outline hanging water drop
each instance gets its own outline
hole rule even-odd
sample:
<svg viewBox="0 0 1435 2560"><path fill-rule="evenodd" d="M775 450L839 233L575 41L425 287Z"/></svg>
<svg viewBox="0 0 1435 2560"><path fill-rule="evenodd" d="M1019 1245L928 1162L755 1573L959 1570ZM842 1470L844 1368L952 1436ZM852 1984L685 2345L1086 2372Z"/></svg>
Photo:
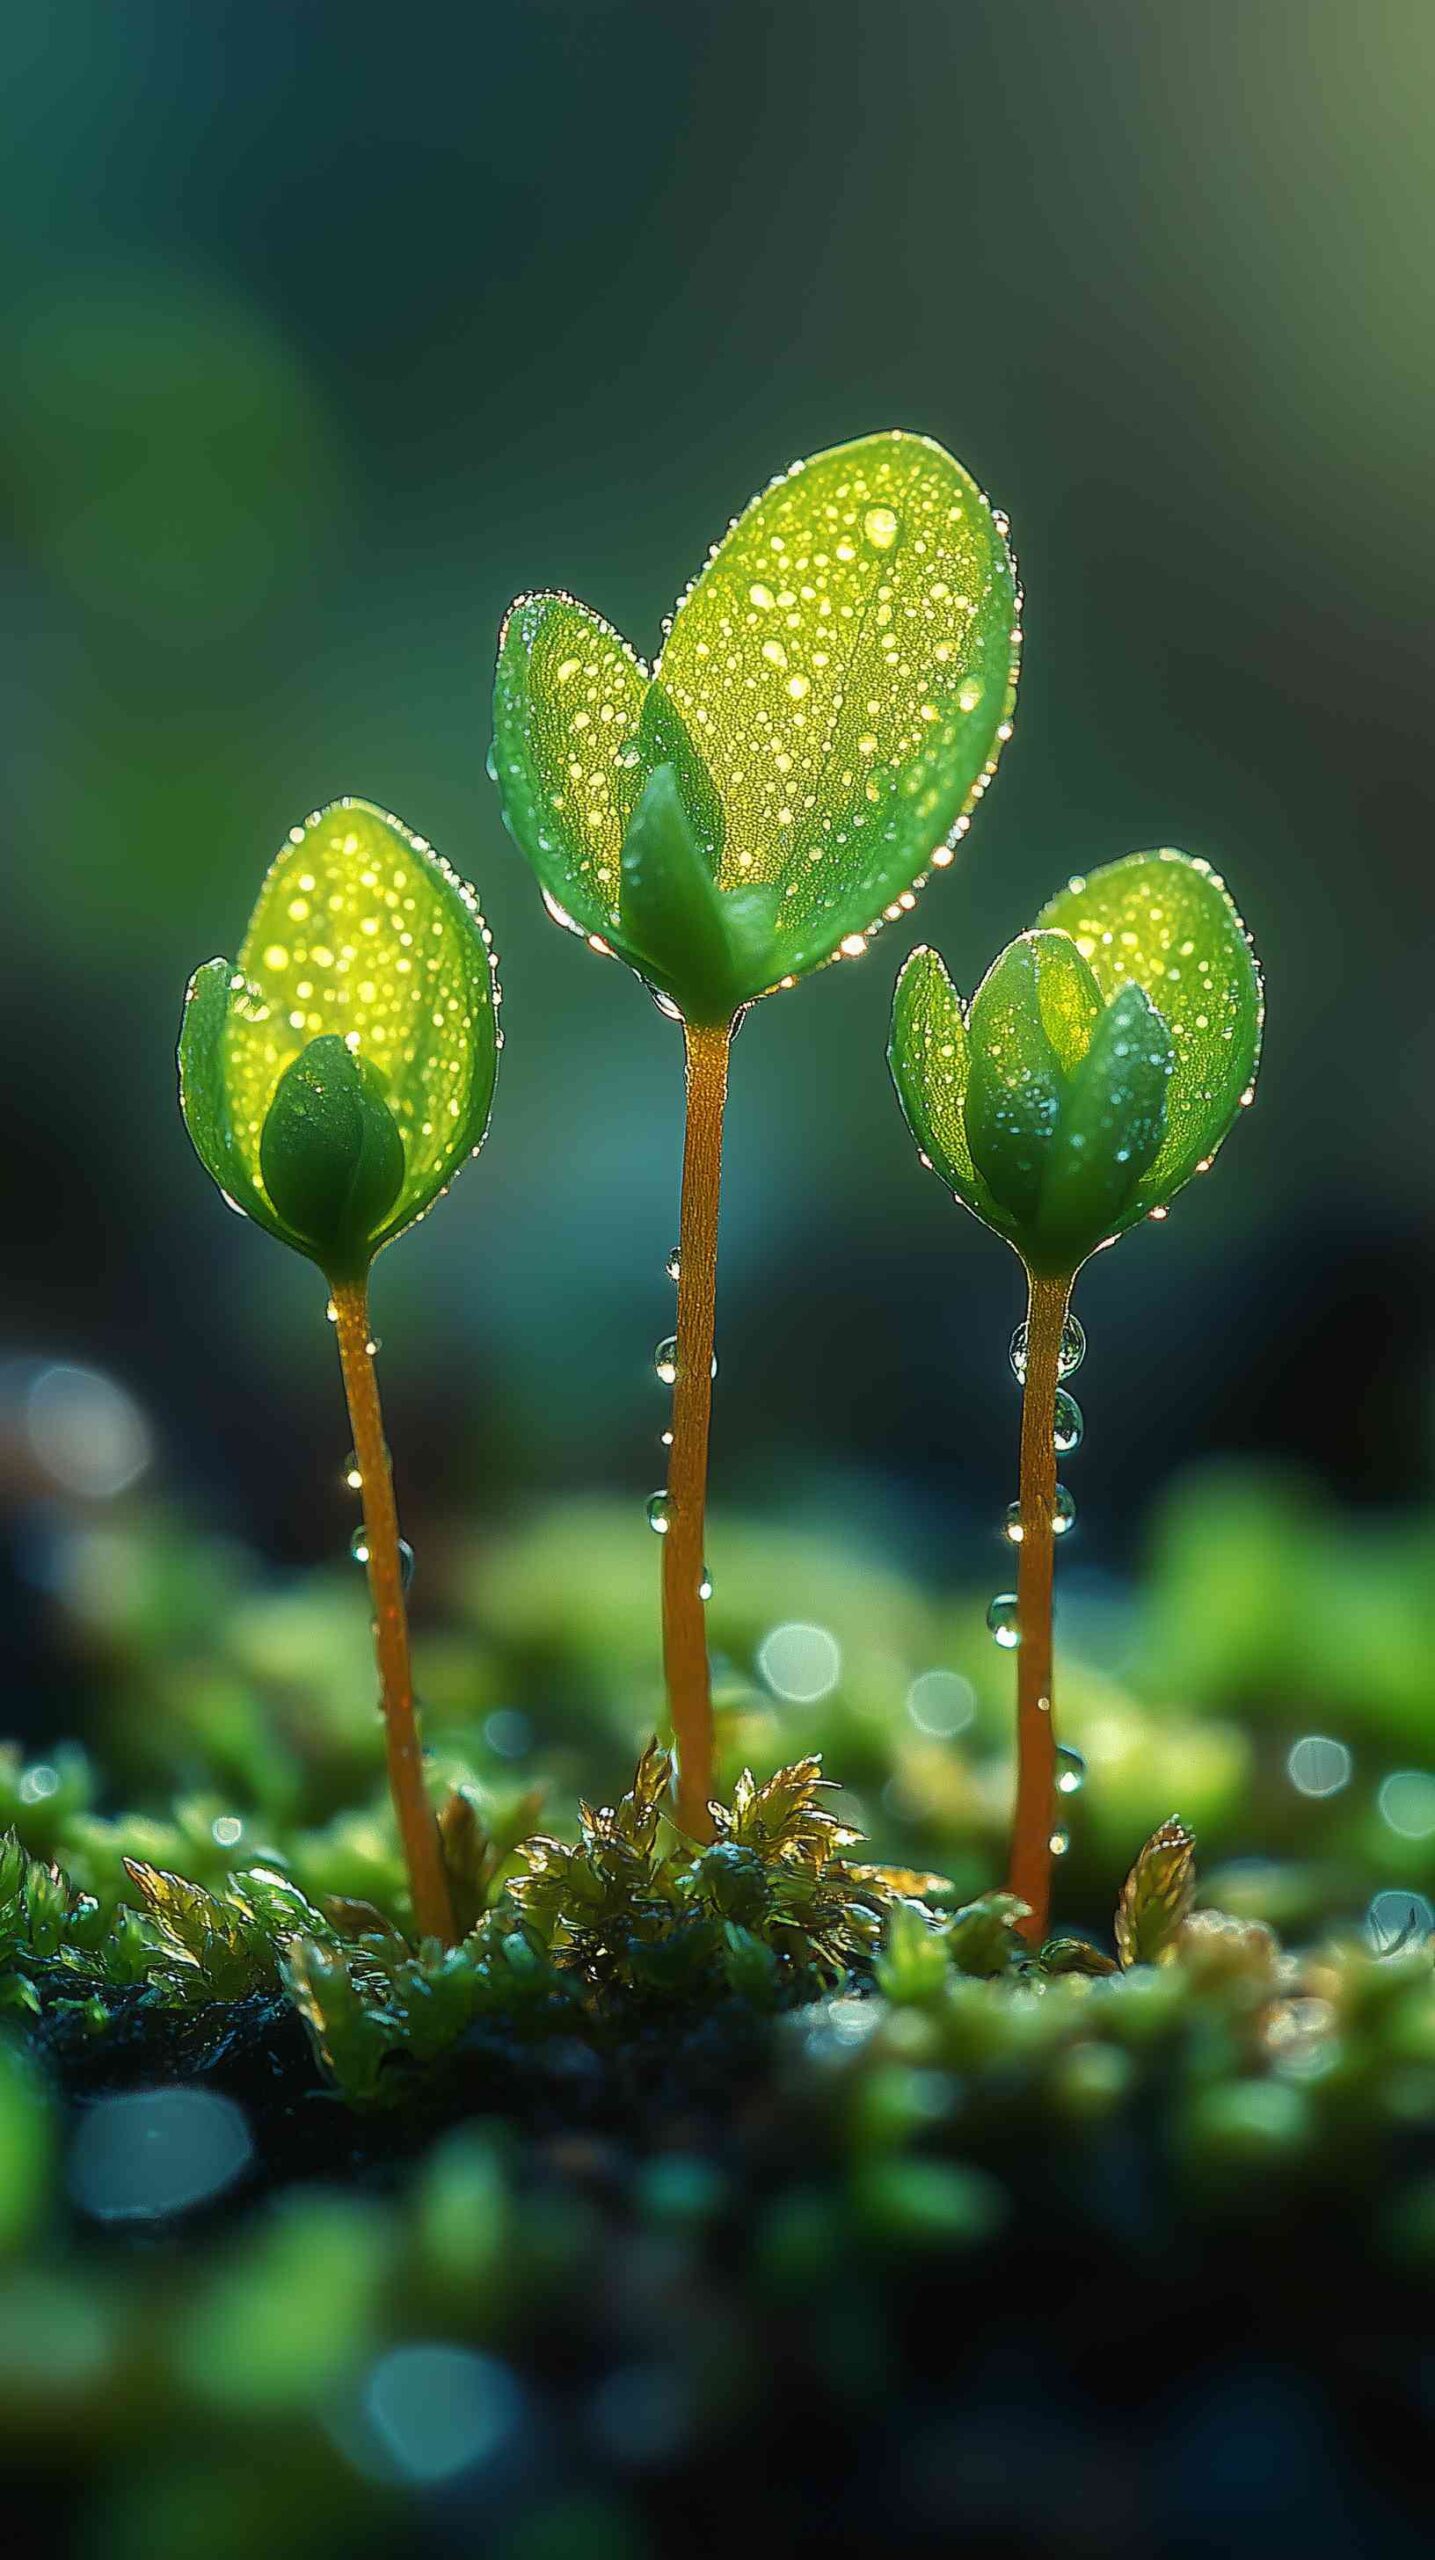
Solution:
<svg viewBox="0 0 1435 2560"><path fill-rule="evenodd" d="M677 1342L675 1336L669 1336L658 1342L653 1357L653 1364L657 1376L664 1385L673 1386L677 1377Z"/></svg>
<svg viewBox="0 0 1435 2560"><path fill-rule="evenodd" d="M1055 1400L1053 1435L1054 1448L1059 1455L1073 1454L1081 1445L1084 1434L1084 1418L1080 1407L1072 1396L1064 1389L1058 1388Z"/></svg>
<svg viewBox="0 0 1435 2560"><path fill-rule="evenodd" d="M1055 1782L1057 1794L1069 1797L1079 1793L1085 1782L1086 1765L1082 1755L1071 1747L1058 1744L1056 1748L1057 1773Z"/></svg>
<svg viewBox="0 0 1435 2560"><path fill-rule="evenodd" d="M1077 1514L1075 1501L1067 1488L1059 1482L1055 1489L1052 1516L1052 1530L1054 1538L1061 1539L1068 1535L1075 1525Z"/></svg>
<svg viewBox="0 0 1435 2560"><path fill-rule="evenodd" d="M711 1600L713 1592L713 1582L709 1568L705 1563L702 1567L698 1588L698 1597L705 1603Z"/></svg>
<svg viewBox="0 0 1435 2560"><path fill-rule="evenodd" d="M1058 1827L1052 1831L1049 1841L1050 1854L1056 1859L1066 1855L1070 1846L1070 1833L1064 1828Z"/></svg>
<svg viewBox="0 0 1435 2560"><path fill-rule="evenodd" d="M349 1545L349 1556L358 1565L367 1569L370 1558L370 1553L366 1528L360 1526L353 1532Z"/></svg>
<svg viewBox="0 0 1435 2560"><path fill-rule="evenodd" d="M669 1449L673 1446L674 1434L670 1426L660 1434L660 1443L665 1449Z"/></svg>
<svg viewBox="0 0 1435 2560"><path fill-rule="evenodd" d="M665 1266L666 1275L675 1285L680 1279L680 1253L678 1248L674 1247L669 1253L666 1259Z"/></svg>
<svg viewBox="0 0 1435 2560"><path fill-rule="evenodd" d="M397 1543L399 1560L401 1587L406 1594L412 1585L415 1568L415 1557L413 1548L407 1540L400 1537Z"/></svg>
<svg viewBox="0 0 1435 2560"><path fill-rule="evenodd" d="M363 1477L356 1453L351 1450L344 1462L342 1473L342 1480L347 1488L356 1492L362 1489Z"/></svg>
<svg viewBox="0 0 1435 2560"><path fill-rule="evenodd" d="M995 1596L988 1607L986 1621L989 1630L998 1645L1007 1650L1015 1649L1020 1643L1017 1594L1004 1593Z"/></svg>
<svg viewBox="0 0 1435 2560"><path fill-rule="evenodd" d="M671 1523L670 1496L666 1490L660 1490L651 1495L646 1506L646 1515L649 1527L659 1536L668 1534Z"/></svg>
<svg viewBox="0 0 1435 2560"><path fill-rule="evenodd" d="M1063 1322L1058 1357L1058 1377L1063 1380L1074 1373L1084 1358L1087 1346L1084 1328L1075 1316L1069 1314ZM1024 1319L1012 1335L1009 1354L1013 1373L1024 1384L1027 1375L1028 1324Z"/></svg>
<svg viewBox="0 0 1435 2560"><path fill-rule="evenodd" d="M1006 1507L1003 1523L1003 1534L1012 1545L1021 1545L1024 1533L1021 1502L1016 1499Z"/></svg>

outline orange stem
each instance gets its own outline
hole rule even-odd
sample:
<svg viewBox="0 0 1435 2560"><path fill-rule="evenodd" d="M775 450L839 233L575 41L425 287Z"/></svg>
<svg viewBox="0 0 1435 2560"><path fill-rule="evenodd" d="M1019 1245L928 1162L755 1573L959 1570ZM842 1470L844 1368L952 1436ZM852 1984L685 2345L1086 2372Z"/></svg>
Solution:
<svg viewBox="0 0 1435 2560"><path fill-rule="evenodd" d="M716 1265L723 1126L732 1026L685 1025L686 1117L680 1222L676 1339L677 1345L668 1487L668 1525L662 1546L662 1611L664 1668L676 1754L675 1818L682 1828L701 1842L715 1836L708 1808L714 1785L714 1741L705 1615L700 1590L704 1572L705 1512L715 1319Z"/></svg>
<svg viewBox="0 0 1435 2560"><path fill-rule="evenodd" d="M1030 1905L1029 1917L1018 1924L1022 1935L1035 1946L1045 1938L1050 1903L1056 1759L1053 1713L1053 1515L1056 1489L1055 1410L1062 1334L1072 1287L1072 1277L1052 1278L1029 1276L1026 1370L1023 1391L1019 1486L1021 1529L1018 1576L1017 1721L1017 1783L1008 1889Z"/></svg>
<svg viewBox="0 0 1435 2560"><path fill-rule="evenodd" d="M398 1525L390 1461L383 1428L364 1279L331 1286L340 1360L362 1490L368 1578L374 1613L374 1640L385 1724L389 1786L407 1870L415 1919L420 1934L452 1946L457 1937L437 1823L426 1791L414 1699Z"/></svg>

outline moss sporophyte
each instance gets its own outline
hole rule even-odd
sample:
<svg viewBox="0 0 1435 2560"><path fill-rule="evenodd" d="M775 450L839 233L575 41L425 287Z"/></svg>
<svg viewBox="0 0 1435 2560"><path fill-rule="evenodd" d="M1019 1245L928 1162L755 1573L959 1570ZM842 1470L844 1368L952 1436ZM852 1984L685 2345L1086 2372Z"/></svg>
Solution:
<svg viewBox="0 0 1435 2560"><path fill-rule="evenodd" d="M490 938L472 891L426 842L364 801L341 800L296 827L265 878L236 962L217 958L196 972L187 993L179 1047L180 1102L196 1151L231 1206L319 1266L328 1283L355 1449L348 1480L363 1490L363 1531L354 1551L368 1570L391 1788L419 1933L451 1943L455 1932L449 1881L424 1779L411 1677L405 1591L407 1552L400 1538L369 1323L368 1282L374 1255L424 1215L485 1136L497 1069L499 991Z"/></svg>
<svg viewBox="0 0 1435 2560"><path fill-rule="evenodd" d="M1083 1357L1084 1337L1069 1308L1075 1277L1088 1258L1145 1217L1160 1218L1191 1175L1205 1171L1253 1088L1263 1023L1262 985L1249 940L1222 881L1203 862L1168 850L1134 855L1070 883L993 964L967 1009L934 950L914 951L897 981L889 1055L899 1100L923 1160L964 1204L1013 1247L1028 1272L1028 1314L1011 1347L1023 1391L1019 1499L1007 1521L1018 1555L1018 1591L993 1602L992 1630L1017 1653L1018 1779L1009 1888L1028 1906L1022 1929L1036 1943L1046 1933L1058 1764L1053 1714L1052 1584L1054 1540L1075 1514L1056 1478L1056 1448L1076 1445L1080 1417L1061 1384Z"/></svg>
<svg viewBox="0 0 1435 2560"><path fill-rule="evenodd" d="M602 953L623 959L684 1029L687 1104L674 1339L659 1352L659 1372L674 1388L667 1482L649 1514L662 1534L663 1659L677 1756L676 1818L695 1839L712 1838L713 1734L705 1619L704 1517L712 1375L722 1134L731 1036L746 1006L841 956L858 956L876 927L907 912L931 868L948 862L1008 734L1017 672L1019 600L1004 522L949 453L917 436L893 431L794 464L736 519L678 603L651 671L604 620L565 593L522 596L504 622L497 668L492 766L508 827L536 873L552 915Z"/></svg>

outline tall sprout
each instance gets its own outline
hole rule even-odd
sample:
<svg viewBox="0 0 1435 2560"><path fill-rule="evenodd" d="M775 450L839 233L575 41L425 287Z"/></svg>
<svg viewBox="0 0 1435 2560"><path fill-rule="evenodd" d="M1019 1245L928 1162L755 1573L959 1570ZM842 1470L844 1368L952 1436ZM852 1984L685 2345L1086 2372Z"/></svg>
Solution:
<svg viewBox="0 0 1435 2560"><path fill-rule="evenodd" d="M676 1817L695 1838L711 1836L713 1732L704 1610L704 1532L723 1126L731 1036L746 1006L840 956L858 956L876 926L908 909L931 868L948 862L1008 734L1017 668L1019 602L1004 524L953 457L925 438L892 431L796 463L737 518L679 602L652 670L604 620L564 593L521 597L503 625L496 678L492 766L509 828L537 875L552 915L598 951L626 961L683 1029L686 1095L675 1340L659 1366L674 1388L668 1482L649 1510L662 1535L663 1660L678 1761Z"/></svg>
<svg viewBox="0 0 1435 2560"><path fill-rule="evenodd" d="M344 799L296 826L264 880L236 963L216 958L196 972L187 993L179 1047L180 1101L195 1150L232 1207L320 1267L328 1284L365 1518L356 1548L370 1585L390 1787L419 1932L451 1943L456 1931L439 1835L425 1787L411 1670L405 1593L408 1558L399 1530L369 1319L369 1274L375 1255L422 1217L485 1137L497 1069L499 993L490 937L472 891L425 841L365 802Z"/></svg>
<svg viewBox="0 0 1435 2560"><path fill-rule="evenodd" d="M1253 1088L1263 1021L1262 983L1246 932L1222 882L1205 863L1169 850L1132 856L1072 882L995 962L966 1009L935 950L915 950L896 983L889 1058L900 1102L925 1164L1020 1256L1027 1274L1028 1314L1011 1347L1023 1390L1019 1500L1008 1525L1018 1549L1018 1591L993 1603L993 1631L1017 1653L1018 1772L1009 1888L1028 1905L1023 1931L1035 1942L1045 1934L1050 1895L1057 1754L1053 1708L1052 1594L1054 1535L1072 1516L1055 1478L1059 1383L1080 1361L1084 1338L1069 1309L1075 1279L1087 1258L1146 1217L1160 1218L1190 1176L1205 1171Z"/></svg>

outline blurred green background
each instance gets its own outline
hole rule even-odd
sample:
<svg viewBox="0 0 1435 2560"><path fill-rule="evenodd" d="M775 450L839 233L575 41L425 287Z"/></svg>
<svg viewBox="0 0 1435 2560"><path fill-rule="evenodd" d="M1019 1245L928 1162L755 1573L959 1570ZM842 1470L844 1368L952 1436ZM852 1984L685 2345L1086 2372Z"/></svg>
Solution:
<svg viewBox="0 0 1435 2560"><path fill-rule="evenodd" d="M651 650L662 614L735 508L790 457L892 422L936 433L1010 514L1028 596L1017 734L956 866L867 958L758 1010L735 1051L714 1461L717 1504L845 1523L858 1537L964 1582L1005 1573L994 1532L1014 1471L1016 1266L917 1169L882 1064L891 982L906 947L934 938L966 986L1070 869L1168 841L1226 870L1267 963L1271 1021L1260 1099L1212 1181L1087 1276L1077 1596L1132 1560L1148 1498L1193 1454L1277 1452L1358 1504L1409 1502L1429 1482L1432 1224L1428 687L1432 389L1428 116L1435 20L1421 1L829 0L827 6L534 0L502 9L11 1L1 24L4 353L0 387L11 663L2 1047L8 1192L0 1344L16 1362L89 1362L122 1381L149 1420L158 1480L280 1562L332 1555L349 1535L339 1394L315 1276L224 1216L174 1109L172 1046L187 971L237 942L262 868L295 818L346 790L394 807L478 883L503 958L508 1046L485 1157L376 1282L391 1426L413 1536L459 1506L497 1523L530 1499L599 1488L628 1500L636 1552L664 1414L649 1349L668 1328L680 1117L677 1040L632 981L550 926L483 774L495 629L518 588L569 585ZM23 1527L10 1584L20 1666L45 1678Z"/></svg>

